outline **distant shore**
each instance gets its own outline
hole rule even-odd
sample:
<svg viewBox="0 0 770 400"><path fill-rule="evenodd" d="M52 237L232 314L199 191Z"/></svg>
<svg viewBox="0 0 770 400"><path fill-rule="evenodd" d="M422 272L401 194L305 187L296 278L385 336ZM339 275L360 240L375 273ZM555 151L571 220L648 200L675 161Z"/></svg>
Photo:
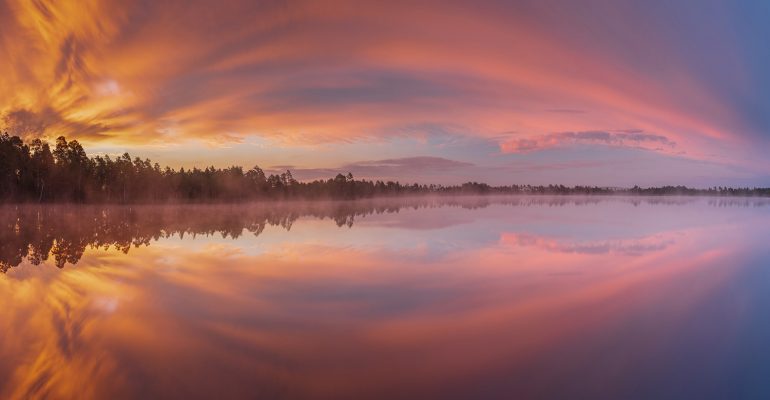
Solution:
<svg viewBox="0 0 770 400"><path fill-rule="evenodd" d="M516 193L491 191L482 193L466 192L426 192L389 195L378 195L362 197L315 197L307 198L294 196L285 198L275 197L266 197L228 200L214 199L181 200L173 198L161 201L104 202L42 201L0 201L0 207L9 206L112 206L178 206L257 205L261 204L275 206L307 203L342 202L365 202L369 201L384 202L402 200L408 201L423 200L449 201L476 198L480 199L491 198L527 199L544 204L558 203L562 197L566 202L570 198L582 198L587 201L592 198L597 199L609 199L614 198L632 200L636 198L641 200L668 199L702 198L716 200L770 200L770 194L745 194L738 192L711 194L706 190L690 189L686 192L675 192L653 193L648 192L634 193L629 189L613 189L612 192L581 193L575 192L566 193L558 192L520 192Z"/></svg>
<svg viewBox="0 0 770 400"><path fill-rule="evenodd" d="M2 133L0 137L0 203L158 204L175 203L238 203L267 200L323 200L435 195L598 195L770 197L770 188L748 188L716 187L701 189L678 186L616 188L595 186L533 185L512 184L495 186L478 182L467 182L459 185L405 184L395 181L357 179L351 174L340 174L325 180L297 181L289 170L280 174L266 174L258 165L246 170L238 165L223 169L211 167L177 170L125 154L114 159L109 156L88 157L84 149L76 140L68 141L63 137L58 138L53 148L46 142L36 139L26 143L19 137Z"/></svg>

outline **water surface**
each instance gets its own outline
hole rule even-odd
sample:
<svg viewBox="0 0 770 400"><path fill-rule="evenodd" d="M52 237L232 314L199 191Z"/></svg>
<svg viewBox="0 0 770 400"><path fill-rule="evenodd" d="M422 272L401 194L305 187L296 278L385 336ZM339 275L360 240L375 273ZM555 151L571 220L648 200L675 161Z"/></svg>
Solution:
<svg viewBox="0 0 770 400"><path fill-rule="evenodd" d="M606 398L641 399L770 398L770 348L765 343L770 334L770 205L765 199L516 197L506 198L414 199L217 206L64 207L60 206L0 207L0 376L0 398L352 398Z"/></svg>

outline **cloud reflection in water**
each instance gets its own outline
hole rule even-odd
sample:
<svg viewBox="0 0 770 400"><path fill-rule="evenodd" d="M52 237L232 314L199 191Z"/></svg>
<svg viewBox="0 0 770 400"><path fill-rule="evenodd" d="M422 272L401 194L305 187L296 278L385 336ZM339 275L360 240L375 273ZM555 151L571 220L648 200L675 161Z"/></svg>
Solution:
<svg viewBox="0 0 770 400"><path fill-rule="evenodd" d="M761 272L756 262L769 229L767 209L759 199L745 207L723 206L706 199L650 199L637 203L628 199L448 199L420 199L328 204L308 203L281 206L90 209L34 208L2 209L11 229L4 231L2 257L9 269L0 279L0 292L10 306L0 309L0 375L0 398L241 397L301 398L410 397L541 397L655 395L704 395L729 384L734 377L722 374L726 354L740 355L750 351L737 341L766 308L756 301L763 287L746 285ZM674 386L673 377L708 376L705 386ZM761 353L753 362L770 365ZM42 253L47 247L55 254L46 260ZM747 290L735 295L736 284ZM697 356L699 363L682 363Z"/></svg>

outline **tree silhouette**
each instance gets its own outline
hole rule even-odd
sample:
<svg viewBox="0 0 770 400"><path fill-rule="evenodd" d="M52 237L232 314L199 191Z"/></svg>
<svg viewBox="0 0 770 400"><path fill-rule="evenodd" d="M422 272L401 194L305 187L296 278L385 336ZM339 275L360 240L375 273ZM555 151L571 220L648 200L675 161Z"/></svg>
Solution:
<svg viewBox="0 0 770 400"><path fill-rule="evenodd" d="M295 179L291 171L267 175L258 165L245 172L242 167L237 166L221 169L213 167L174 170L168 167L164 168L148 159L133 158L127 153L113 159L108 155L88 158L85 150L77 140L68 141L63 137L57 138L52 151L48 143L36 138L27 144L20 138L4 132L0 136L0 202L99 203L236 202L266 199L352 199L388 196L434 194L466 195L477 194L513 194L546 195L577 194L583 195L614 194L647 195L770 196L770 188L725 188L695 189L679 186L622 189L582 186L567 187L563 185L534 186L526 185L492 186L485 183L469 182L455 186L408 184L390 181L355 180L351 173L337 175L332 179L301 182Z"/></svg>

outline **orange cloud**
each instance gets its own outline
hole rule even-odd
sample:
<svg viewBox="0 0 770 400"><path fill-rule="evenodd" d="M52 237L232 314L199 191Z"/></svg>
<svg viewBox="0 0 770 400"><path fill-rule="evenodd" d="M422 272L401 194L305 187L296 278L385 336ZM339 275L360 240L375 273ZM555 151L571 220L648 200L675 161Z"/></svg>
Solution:
<svg viewBox="0 0 770 400"><path fill-rule="evenodd" d="M535 237L502 236L500 244L453 251L436 259L424 256L424 244L394 252L370 246L356 247L317 242L317 234L298 242L265 242L260 254L248 254L252 246L217 243L218 239L168 241L134 249L126 256L117 250L89 249L78 265L59 270L50 265L23 265L0 278L0 292L15 304L0 310L0 327L10 334L0 345L6 381L0 382L0 394L9 398L42 397L112 397L116 394L170 397L192 391L201 396L242 397L247 390L273 391L290 384L298 397L350 397L415 381L417 391L443 387L437 380L473 376L473 371L499 371L501 365L526 369L530 360L548 358L552 349L627 323L643 305L661 309L659 319L675 325L736 271L717 267L732 256L735 249L703 251L699 246L708 231L693 229L686 239L646 252L624 250L641 246L624 240L616 241L618 252L564 252ZM391 372L400 368L415 376L411 381ZM666 345L665 336L637 345ZM642 247L656 243L658 238L640 240ZM326 228L329 221L315 221Z"/></svg>
<svg viewBox="0 0 770 400"><path fill-rule="evenodd" d="M643 39L632 35L632 45L666 58L667 68L648 74L607 46L591 46L572 32L581 22L542 5L524 3L515 11L485 5L467 6L431 2L385 4L349 1L272 3L232 1L213 7L207 2L34 1L4 0L0 81L0 113L11 132L32 136L56 136L62 134L83 140L136 144L175 142L194 139L217 142L238 141L253 134L291 144L387 139L394 136L413 135L397 128L425 123L461 126L465 133L500 142L502 151L532 150L584 142L648 148L671 153L675 141L676 150L697 158L709 158L715 142L733 148L744 140L732 132L742 125L739 115L705 84L688 74L687 67L664 39L651 33ZM631 130L645 131L644 137L613 134L609 140L580 138L580 132ZM631 12L618 5L604 11L609 21ZM565 137L557 132L577 132L578 137Z"/></svg>

